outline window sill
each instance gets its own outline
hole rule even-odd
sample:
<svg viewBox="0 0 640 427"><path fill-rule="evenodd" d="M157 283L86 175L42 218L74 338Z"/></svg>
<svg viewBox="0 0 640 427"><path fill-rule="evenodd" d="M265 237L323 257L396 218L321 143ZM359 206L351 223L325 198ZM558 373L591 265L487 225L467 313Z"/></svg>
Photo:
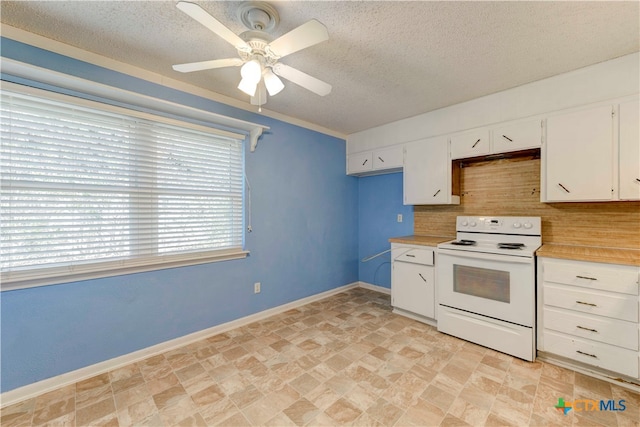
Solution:
<svg viewBox="0 0 640 427"><path fill-rule="evenodd" d="M222 251L215 251L199 254L192 254L164 256L128 260L112 261L82 265L69 266L9 272L3 273L0 279L0 292L67 283L137 273L216 262L247 258L250 252L240 249L231 249Z"/></svg>

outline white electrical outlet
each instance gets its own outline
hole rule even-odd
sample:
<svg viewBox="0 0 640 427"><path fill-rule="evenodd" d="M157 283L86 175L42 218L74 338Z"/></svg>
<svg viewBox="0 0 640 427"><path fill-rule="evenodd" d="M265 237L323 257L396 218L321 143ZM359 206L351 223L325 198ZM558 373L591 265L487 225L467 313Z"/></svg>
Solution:
<svg viewBox="0 0 640 427"><path fill-rule="evenodd" d="M398 223L402 223L403 221L403 215L401 214L397 214L397 221Z"/></svg>
<svg viewBox="0 0 640 427"><path fill-rule="evenodd" d="M255 284L254 282L254 293L256 293L256 294L261 292L261 284L260 282L256 282Z"/></svg>

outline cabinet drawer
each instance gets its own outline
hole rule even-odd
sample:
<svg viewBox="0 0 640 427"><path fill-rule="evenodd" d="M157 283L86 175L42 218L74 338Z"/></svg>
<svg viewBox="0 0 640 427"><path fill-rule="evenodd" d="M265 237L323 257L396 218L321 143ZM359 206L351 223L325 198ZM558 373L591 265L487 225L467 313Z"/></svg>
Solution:
<svg viewBox="0 0 640 427"><path fill-rule="evenodd" d="M621 320L598 316L573 312L549 307L544 307L544 320L545 328L575 336L622 347L637 351L639 347L638 324Z"/></svg>
<svg viewBox="0 0 640 427"><path fill-rule="evenodd" d="M638 355L637 351L625 349L619 347L583 339L574 338L566 335L547 330L545 330L544 335L545 351L576 360L588 364L596 366L636 378L638 377Z"/></svg>
<svg viewBox="0 0 640 427"><path fill-rule="evenodd" d="M490 148L489 133L488 129L484 129L480 130L476 130L453 135L450 137L451 145L451 158L456 159L474 157L489 154Z"/></svg>
<svg viewBox="0 0 640 427"><path fill-rule="evenodd" d="M412 248L400 247L393 250L393 261L397 261L413 263L427 265L434 265L434 252L432 249Z"/></svg>
<svg viewBox="0 0 640 427"><path fill-rule="evenodd" d="M608 317L633 322L638 322L638 297L632 295L594 290L544 282L544 305L558 307L585 313Z"/></svg>
<svg viewBox="0 0 640 427"><path fill-rule="evenodd" d="M576 286L592 289L622 293L633 295L639 295L639 287L638 283L640 272L640 268L628 266L613 266L595 263L579 262L560 262L552 260L545 260L543 266L544 281Z"/></svg>

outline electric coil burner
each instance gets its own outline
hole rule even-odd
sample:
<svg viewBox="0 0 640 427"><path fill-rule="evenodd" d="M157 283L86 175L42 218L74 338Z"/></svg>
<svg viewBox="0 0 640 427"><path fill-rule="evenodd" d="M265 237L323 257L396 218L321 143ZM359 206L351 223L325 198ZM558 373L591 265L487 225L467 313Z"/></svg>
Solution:
<svg viewBox="0 0 640 427"><path fill-rule="evenodd" d="M445 333L530 361L535 360L535 252L541 244L541 222L539 217L457 217L457 240L438 244L437 282L438 296L438 330Z"/></svg>

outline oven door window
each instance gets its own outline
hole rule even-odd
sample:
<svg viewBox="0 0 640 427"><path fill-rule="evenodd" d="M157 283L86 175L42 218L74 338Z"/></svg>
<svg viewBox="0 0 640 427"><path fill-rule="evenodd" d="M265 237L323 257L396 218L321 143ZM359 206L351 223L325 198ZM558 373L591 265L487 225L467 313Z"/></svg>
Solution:
<svg viewBox="0 0 640 427"><path fill-rule="evenodd" d="M454 277L453 290L456 292L476 297L484 298L500 302L510 303L510 273L507 271L502 271L454 264Z"/></svg>

